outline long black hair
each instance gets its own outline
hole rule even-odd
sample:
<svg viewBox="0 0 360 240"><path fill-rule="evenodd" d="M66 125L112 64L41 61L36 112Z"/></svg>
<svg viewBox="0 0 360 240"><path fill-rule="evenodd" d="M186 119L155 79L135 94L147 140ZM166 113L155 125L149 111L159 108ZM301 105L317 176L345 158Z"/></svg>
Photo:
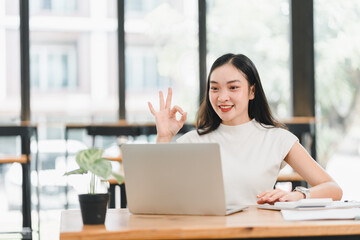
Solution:
<svg viewBox="0 0 360 240"><path fill-rule="evenodd" d="M249 58L242 54L234 54L228 53L218 58L212 65L208 78L205 96L198 112L196 124L197 131L199 135L207 134L218 128L218 127L222 121L213 108L210 102L209 96L210 82L210 76L215 69L226 64L231 64L245 75L249 85L249 90L253 85L255 89L254 99L249 100L248 113L249 117L264 125L269 125L275 127L281 127L286 128L284 125L273 118L269 105L262 87L258 72L253 62Z"/></svg>

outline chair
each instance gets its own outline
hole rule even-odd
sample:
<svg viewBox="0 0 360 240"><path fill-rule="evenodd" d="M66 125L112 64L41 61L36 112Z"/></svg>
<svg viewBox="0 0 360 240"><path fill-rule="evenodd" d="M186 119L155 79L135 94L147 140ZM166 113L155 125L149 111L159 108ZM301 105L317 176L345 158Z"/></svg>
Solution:
<svg viewBox="0 0 360 240"><path fill-rule="evenodd" d="M120 207L122 208L126 208L127 206L127 202L125 188L125 181L119 183L114 179L110 179L109 182L109 189L110 197L109 208L115 208L115 198L116 200L115 194L115 190L116 186L119 186L120 188ZM117 162L122 163L122 157L120 156L118 157L103 157L106 159Z"/></svg>
<svg viewBox="0 0 360 240"><path fill-rule="evenodd" d="M31 211L31 185L30 176L31 172L30 165L31 156L30 145L31 138L34 134L37 142L37 127L29 124L24 124L20 125L0 125L0 136L21 136L21 155L5 155L0 157L0 164L5 164L20 163L22 168L22 202L23 228L21 232L19 232L22 236L23 239L32 239ZM37 168L37 160L35 163ZM39 204L38 206L38 213L39 211Z"/></svg>

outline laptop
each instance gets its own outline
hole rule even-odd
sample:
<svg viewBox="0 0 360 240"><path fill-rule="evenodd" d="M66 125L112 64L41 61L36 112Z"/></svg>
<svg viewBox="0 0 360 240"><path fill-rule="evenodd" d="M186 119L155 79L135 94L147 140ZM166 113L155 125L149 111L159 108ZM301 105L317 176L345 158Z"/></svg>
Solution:
<svg viewBox="0 0 360 240"><path fill-rule="evenodd" d="M168 214L191 215L226 215L243 210L246 206L239 206L228 208L226 205L219 144L215 143L162 143L158 144L124 144L122 148L124 172L126 185L126 194L129 212L136 214Z"/></svg>

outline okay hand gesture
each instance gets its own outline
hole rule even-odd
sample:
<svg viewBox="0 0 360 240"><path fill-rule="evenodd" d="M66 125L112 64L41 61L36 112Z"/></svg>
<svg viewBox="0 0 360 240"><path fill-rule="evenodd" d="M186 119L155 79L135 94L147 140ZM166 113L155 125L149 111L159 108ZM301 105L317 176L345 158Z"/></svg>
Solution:
<svg viewBox="0 0 360 240"><path fill-rule="evenodd" d="M172 93L172 89L168 87L168 92L166 102L164 102L164 97L162 91L159 91L160 108L159 111L155 111L155 110L150 102L147 103L151 112L155 117L157 132L157 142L170 142L171 140L178 132L183 126L186 120L187 113L182 110L179 106L175 106L171 109ZM176 113L178 112L182 115L179 121L176 118Z"/></svg>

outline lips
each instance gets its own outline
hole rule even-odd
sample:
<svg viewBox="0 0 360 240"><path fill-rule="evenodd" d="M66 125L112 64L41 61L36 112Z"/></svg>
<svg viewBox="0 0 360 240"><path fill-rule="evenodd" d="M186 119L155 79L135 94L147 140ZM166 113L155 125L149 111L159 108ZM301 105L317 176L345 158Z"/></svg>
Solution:
<svg viewBox="0 0 360 240"><path fill-rule="evenodd" d="M219 105L219 107L222 112L226 112L230 111L233 107L235 105Z"/></svg>

